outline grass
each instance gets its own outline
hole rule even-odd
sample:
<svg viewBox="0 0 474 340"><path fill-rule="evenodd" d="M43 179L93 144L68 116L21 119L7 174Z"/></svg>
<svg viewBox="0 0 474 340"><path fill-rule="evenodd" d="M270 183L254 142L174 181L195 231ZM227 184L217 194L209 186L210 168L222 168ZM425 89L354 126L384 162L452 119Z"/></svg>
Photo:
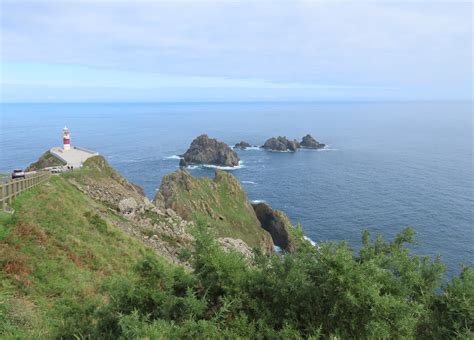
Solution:
<svg viewBox="0 0 474 340"><path fill-rule="evenodd" d="M46 151L38 160L30 165L27 169L27 171L37 170L42 169L47 167L58 166L63 166L67 164L63 161L53 156L50 151Z"/></svg>
<svg viewBox="0 0 474 340"><path fill-rule="evenodd" d="M9 230L7 226L10 221L11 221L12 217L12 215L8 213L2 212L0 210L0 241L1 241L7 237L9 233Z"/></svg>
<svg viewBox="0 0 474 340"><path fill-rule="evenodd" d="M62 176L55 176L47 183L20 195L13 203L15 215L0 213L0 337L13 336L22 338L41 337L54 337L56 329L61 326L57 315L64 315L64 309L75 305L107 299L100 291L102 281L110 275L132 275L131 267L142 255L152 253L138 241L131 238L114 225L115 216L100 216L107 208L89 198L80 192Z"/></svg>
<svg viewBox="0 0 474 340"><path fill-rule="evenodd" d="M212 180L206 177L192 177L192 190L187 190L182 186L179 187L179 191L176 199L179 205L186 207L191 219L196 222L204 222L216 230L219 237L228 237L241 239L252 247L261 247L263 241L271 241L269 234L260 227L260 223L248 201L246 194L232 175L225 173L221 173L218 180Z"/></svg>

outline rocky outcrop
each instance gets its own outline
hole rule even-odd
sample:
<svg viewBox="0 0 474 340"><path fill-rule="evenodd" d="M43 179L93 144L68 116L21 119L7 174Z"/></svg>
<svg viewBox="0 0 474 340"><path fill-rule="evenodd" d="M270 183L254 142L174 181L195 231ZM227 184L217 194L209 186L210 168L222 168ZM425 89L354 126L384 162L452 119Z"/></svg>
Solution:
<svg viewBox="0 0 474 340"><path fill-rule="evenodd" d="M290 252L294 251L296 247L293 240L292 233L293 227L287 216L282 212L277 210L273 210L270 206L265 203L258 203L252 205L263 229L269 232L275 245L286 251Z"/></svg>
<svg viewBox="0 0 474 340"><path fill-rule="evenodd" d="M136 201L133 197L128 197L130 198L125 198L120 201L118 205L119 211L123 214L134 214L138 207L138 203Z"/></svg>
<svg viewBox="0 0 474 340"><path fill-rule="evenodd" d="M253 146L249 143L244 141L242 141L234 145L235 150L236 149L240 149L244 150Z"/></svg>
<svg viewBox="0 0 474 340"><path fill-rule="evenodd" d="M61 166L63 166L67 164L63 161L54 156L50 151L46 151L37 161L29 165L25 170L26 171L35 171L50 167Z"/></svg>
<svg viewBox="0 0 474 340"><path fill-rule="evenodd" d="M187 260L182 258L181 253L192 251L194 239L190 232L193 223L185 220L170 209L161 209L152 204L144 195L140 187L130 182L113 169L101 155L89 159L84 162L83 168L72 176L64 177L74 186L89 197L103 204L109 209L105 210L101 209L97 211L104 219L117 226L127 233L140 240L168 259L175 263L187 265ZM110 219L111 215L116 218Z"/></svg>
<svg viewBox="0 0 474 340"><path fill-rule="evenodd" d="M235 239L227 237L223 237L225 238L218 238L217 240L219 244L226 252L233 251L240 253L247 259L249 260L253 259L254 255L252 250L246 243L239 239Z"/></svg>
<svg viewBox="0 0 474 340"><path fill-rule="evenodd" d="M182 155L182 159L180 161L180 166L186 166L194 164L208 164L212 165L233 167L238 165L240 160L238 156L229 146L224 143L211 138L204 134L194 139L186 153Z"/></svg>
<svg viewBox="0 0 474 340"><path fill-rule="evenodd" d="M262 148L273 151L290 151L294 152L295 151L300 147L299 142L295 140L293 141L288 140L286 137L278 136L280 137L274 137L267 140L262 147Z"/></svg>
<svg viewBox="0 0 474 340"><path fill-rule="evenodd" d="M326 145L322 143L320 143L316 140L309 134L307 134L307 135L303 137L301 142L300 144L302 148L313 149L320 149L325 147Z"/></svg>
<svg viewBox="0 0 474 340"><path fill-rule="evenodd" d="M84 172L78 172L76 176L70 178L70 181L91 197L106 203L109 206L119 211L121 210L119 204L125 199L133 198L138 205L152 205L145 196L142 188L135 184L131 183L112 168L103 156L95 156L86 160L83 165Z"/></svg>
<svg viewBox="0 0 474 340"><path fill-rule="evenodd" d="M228 237L243 240L248 246L261 248L264 252L269 253L273 251L273 244L270 234L260 227L260 223L249 201L245 192L236 178L227 172L217 170L214 179L203 177L194 177L184 170L180 170L163 177L159 192L156 194L153 204L161 209L171 209L184 219L204 224L216 232L218 237Z"/></svg>

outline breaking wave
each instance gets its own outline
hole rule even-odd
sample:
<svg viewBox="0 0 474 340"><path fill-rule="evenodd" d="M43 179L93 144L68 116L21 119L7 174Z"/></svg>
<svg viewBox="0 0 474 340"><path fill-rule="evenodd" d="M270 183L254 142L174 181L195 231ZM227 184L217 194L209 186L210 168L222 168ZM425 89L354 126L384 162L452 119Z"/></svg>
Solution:
<svg viewBox="0 0 474 340"><path fill-rule="evenodd" d="M246 184L250 184L255 185L258 183L251 181L242 181L242 183Z"/></svg>
<svg viewBox="0 0 474 340"><path fill-rule="evenodd" d="M231 171L241 169L245 167L243 163L243 161L239 161L239 165L235 166L219 166L210 164L192 165L186 167L186 168L191 170L195 169L204 168L216 169L223 170Z"/></svg>
<svg viewBox="0 0 474 340"><path fill-rule="evenodd" d="M312 246L317 247L318 247L316 243L316 242L313 241L313 240L306 236L303 236L304 239L310 242Z"/></svg>
<svg viewBox="0 0 474 340"><path fill-rule="evenodd" d="M178 155L173 155L171 156L165 157L164 160L178 160L182 159L182 157Z"/></svg>
<svg viewBox="0 0 474 340"><path fill-rule="evenodd" d="M319 151L337 151L339 150L335 148L331 148L331 146L330 145L326 145L324 148L316 150Z"/></svg>
<svg viewBox="0 0 474 340"><path fill-rule="evenodd" d="M257 146L250 146L252 147L248 147L244 149L236 148L237 150L241 151L256 150L262 150L262 148Z"/></svg>

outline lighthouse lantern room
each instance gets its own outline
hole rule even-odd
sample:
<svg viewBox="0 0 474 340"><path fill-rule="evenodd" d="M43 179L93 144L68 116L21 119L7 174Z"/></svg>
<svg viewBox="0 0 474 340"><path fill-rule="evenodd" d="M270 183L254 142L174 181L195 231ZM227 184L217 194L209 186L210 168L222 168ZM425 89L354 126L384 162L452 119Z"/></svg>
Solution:
<svg viewBox="0 0 474 340"><path fill-rule="evenodd" d="M70 133L68 128L66 127L64 127L63 132L63 149L66 150L70 150Z"/></svg>

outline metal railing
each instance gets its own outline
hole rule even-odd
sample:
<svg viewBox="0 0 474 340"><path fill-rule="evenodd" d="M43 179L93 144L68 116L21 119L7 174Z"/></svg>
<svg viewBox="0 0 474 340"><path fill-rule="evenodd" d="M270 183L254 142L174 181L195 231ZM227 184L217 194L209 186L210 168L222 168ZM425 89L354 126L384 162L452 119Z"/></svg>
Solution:
<svg viewBox="0 0 474 340"><path fill-rule="evenodd" d="M35 174L29 175L22 179L16 179L12 180L11 178L7 177L0 178L0 209L5 210L7 202L10 206L13 198L14 198L24 191L28 190L35 187L49 179L51 175L49 171L42 171Z"/></svg>

